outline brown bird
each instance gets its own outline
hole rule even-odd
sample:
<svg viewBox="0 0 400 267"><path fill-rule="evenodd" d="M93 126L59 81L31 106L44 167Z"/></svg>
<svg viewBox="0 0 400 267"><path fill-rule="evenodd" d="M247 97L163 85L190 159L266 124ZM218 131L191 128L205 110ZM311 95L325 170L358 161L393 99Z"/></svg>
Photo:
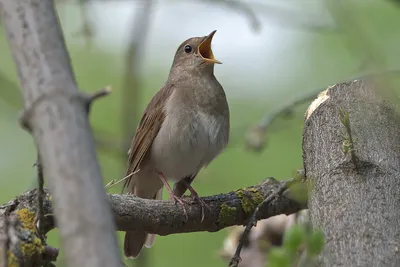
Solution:
<svg viewBox="0 0 400 267"><path fill-rule="evenodd" d="M191 192L191 196L204 205L197 193L190 184L202 168L207 166L227 145L229 137L229 109L224 90L214 75L214 64L221 64L221 62L215 59L211 47L211 41L216 31L212 31L208 36L191 38L183 42L177 49L167 82L153 97L144 111L143 115L131 144L126 175L131 177L127 179L124 186L135 196L148 199L161 199L164 185L169 192L170 198L184 207L185 203L179 198L184 192L177 196L172 190L167 181L181 182ZM125 234L124 247L125 256L136 258L139 254L143 246L152 247L156 236L143 231L130 231Z"/></svg>

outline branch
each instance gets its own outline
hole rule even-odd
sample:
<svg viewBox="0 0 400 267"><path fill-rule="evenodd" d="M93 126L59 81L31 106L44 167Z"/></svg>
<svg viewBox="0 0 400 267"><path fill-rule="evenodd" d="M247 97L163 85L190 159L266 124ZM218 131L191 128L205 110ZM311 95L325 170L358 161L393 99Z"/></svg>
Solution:
<svg viewBox="0 0 400 267"><path fill-rule="evenodd" d="M265 137L267 133L269 127L272 123L276 121L276 119L285 114L291 113L293 108L305 102L311 101L315 99L315 98L321 90L320 89L316 93L315 91L303 94L291 101L287 103L283 103L279 108L271 113L264 116L257 125L250 129L246 137L246 148L259 152L264 148L265 142Z"/></svg>
<svg viewBox="0 0 400 267"><path fill-rule="evenodd" d="M0 237L5 241L0 244L2 267L11 266L22 266L31 267L42 266L46 262L56 261L58 254L58 249L53 248L45 244L37 230L35 225L36 217L35 212L32 208L37 209L37 190L33 190L31 194L24 194L12 200L6 204L0 207ZM48 202L45 207L49 206Z"/></svg>
<svg viewBox="0 0 400 267"><path fill-rule="evenodd" d="M291 114L293 109L297 106L304 103L309 101L314 100L319 93L324 91L326 88L316 90L314 91L300 95L296 98L286 103L282 103L282 106L281 106L271 113L266 114L258 123L258 124L250 128L246 136L246 148L254 151L259 152L263 150L265 146L265 139L268 132L268 128L280 117L287 114ZM367 79L377 77L385 77L386 80L390 80L391 76L395 77L399 75L400 70L396 69L391 69L387 70L374 72L368 72L349 79L346 82L363 79Z"/></svg>
<svg viewBox="0 0 400 267"><path fill-rule="evenodd" d="M268 178L259 184L223 194L201 198L211 208L205 210L205 218L201 222L201 205L193 201L187 208L187 222L184 213L181 207L168 200L153 200L138 198L131 195L108 194L107 199L113 212L117 231L143 230L163 236L172 234L205 231L214 232L230 226L246 224L260 203L271 195L275 198L261 209L258 216L259 220L282 214L291 214L306 208L306 203L301 203L293 199L290 194L276 195L276 191L286 185L286 181L278 181L272 178ZM23 210L34 217L37 209L36 189L32 189L17 197L8 203L0 207L0 224L6 217L2 211L11 206L11 213L17 213ZM45 234L54 228L55 224L53 219L52 198L49 192L46 188L43 200L44 219L42 227ZM186 197L189 202L192 198Z"/></svg>
<svg viewBox="0 0 400 267"><path fill-rule="evenodd" d="M242 235L239 241L236 251L229 264L230 267L237 267L239 263L241 260L240 254L244 244L245 243L247 242L250 231L253 226L256 226L257 222L257 221L261 219L260 217L261 211L267 207L273 200L275 198L281 196L286 189L288 189L289 184L293 184L294 180L290 180L281 184L276 190L273 194L271 194L266 198L259 204L257 206L254 212L250 218Z"/></svg>
<svg viewBox="0 0 400 267"><path fill-rule="evenodd" d="M212 4L218 4L226 7L235 11L243 14L248 20L250 24L250 28L254 31L260 31L261 27L261 22L251 7L251 5L244 2L233 0L200 0L200 2L209 2Z"/></svg>
<svg viewBox="0 0 400 267"><path fill-rule="evenodd" d="M21 120L22 124L33 136L43 164L44 176L49 178L48 183L53 197L54 211L60 231L61 243L64 248L68 266L105 266L110 267L121 266L114 225L109 207L106 201L99 167L96 157L93 139L87 115L91 102L97 95L90 97L78 91L59 21L55 11L54 0L0 0L0 12L17 69L24 97L24 110Z"/></svg>
<svg viewBox="0 0 400 267"><path fill-rule="evenodd" d="M132 31L130 36L129 45L126 54L124 79L122 88L122 103L121 110L123 141L123 145L120 149L120 152L125 158L130 146L133 135L136 130L137 124L140 118L140 112L138 109L140 106L140 100L141 78L140 73L142 55L144 55L146 45L146 41L153 12L153 8L154 4L152 0L147 0L145 1L137 1L136 4L139 4L140 8L138 8L133 18L132 25L131 24Z"/></svg>
<svg viewBox="0 0 400 267"><path fill-rule="evenodd" d="M86 42L86 47L89 48L93 42L93 38L95 34L93 24L90 20L89 17L89 8L90 10L89 4L89 0L80 0L78 2L81 14L82 22L82 24L81 29L74 34L75 36L84 38Z"/></svg>

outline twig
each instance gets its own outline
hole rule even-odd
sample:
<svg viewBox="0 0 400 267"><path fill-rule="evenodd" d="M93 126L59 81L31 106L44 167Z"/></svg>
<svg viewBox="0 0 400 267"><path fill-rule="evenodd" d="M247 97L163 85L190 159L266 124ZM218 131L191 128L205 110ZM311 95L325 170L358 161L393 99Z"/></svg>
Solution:
<svg viewBox="0 0 400 267"><path fill-rule="evenodd" d="M87 111L89 114L90 108L91 106L94 101L98 99L106 96L111 93L112 89L111 86L107 86L102 89L94 93L87 95L85 95L86 105Z"/></svg>
<svg viewBox="0 0 400 267"><path fill-rule="evenodd" d="M73 35L78 36L83 36L85 39L87 48L88 47L90 47L94 34L93 26L92 25L89 19L88 14L89 4L89 0L80 0L79 3L82 19L83 23L81 27L83 27Z"/></svg>
<svg viewBox="0 0 400 267"><path fill-rule="evenodd" d="M302 103L314 100L320 92L327 88L322 88L315 91L301 95L291 101L286 103L282 103L282 106L281 106L271 113L269 113L262 118L256 125L249 129L246 136L246 148L256 151L260 152L264 148L265 144L265 137L268 131L269 126L276 121L276 119L283 115L291 112L291 110ZM356 76L345 80L344 82L356 80L362 80L370 78L378 77L382 75L399 75L400 71L399 69L392 69L390 70L367 72L361 75Z"/></svg>
<svg viewBox="0 0 400 267"><path fill-rule="evenodd" d="M143 56L146 48L146 42L149 30L153 8L153 0L141 0L134 3L141 5L137 10L132 21L132 30L125 59L125 70L121 96L122 96L121 116L122 122L123 145L120 150L124 158L131 144L131 140L136 128L139 119L140 96L141 78L139 74L140 72L142 56Z"/></svg>
<svg viewBox="0 0 400 267"><path fill-rule="evenodd" d="M263 149L265 142L265 136L267 132L268 128L276 119L282 115L291 111L296 106L309 101L314 100L320 91L319 89L317 92L315 91L303 94L291 101L282 105L276 110L271 113L264 116L257 125L250 129L246 137L246 147L255 151L260 151Z"/></svg>
<svg viewBox="0 0 400 267"><path fill-rule="evenodd" d="M272 194L265 198L263 202L258 205L253 214L249 220L243 233L239 241L236 251L229 264L230 267L237 267L239 263L241 260L240 254L244 244L245 243L247 242L248 236L252 227L256 225L258 220L260 219L260 210L265 209L265 208L272 200L278 196L282 195L283 192L287 189L288 189L289 185L296 181L295 179L291 179L281 184L279 188Z"/></svg>
<svg viewBox="0 0 400 267"><path fill-rule="evenodd" d="M38 206L37 213L34 224L36 228L37 226L38 235L43 243L45 243L45 239L43 230L42 223L44 220L44 215L43 200L45 192L44 191L44 181L43 170L40 157L40 153L38 151L37 156L37 161L35 165L36 165L37 170L38 188L37 196Z"/></svg>
<svg viewBox="0 0 400 267"><path fill-rule="evenodd" d="M126 180L127 179L140 171L140 169L138 169L138 170L124 177L116 182L115 179L111 180L110 182L106 184L105 189L108 189Z"/></svg>
<svg viewBox="0 0 400 267"><path fill-rule="evenodd" d="M261 22L251 7L247 4L240 1L230 0L216 0L218 1L212 0L213 1L207 0L208 1L214 4L220 4L225 6L231 9L241 13L247 17L247 18L250 23L250 27L255 31L260 31L261 27Z"/></svg>

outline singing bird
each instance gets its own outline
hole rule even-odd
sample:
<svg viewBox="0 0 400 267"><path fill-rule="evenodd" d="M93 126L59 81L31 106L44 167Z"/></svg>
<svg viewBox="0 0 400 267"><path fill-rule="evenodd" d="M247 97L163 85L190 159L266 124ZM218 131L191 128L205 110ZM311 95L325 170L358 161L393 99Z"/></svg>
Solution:
<svg viewBox="0 0 400 267"><path fill-rule="evenodd" d="M124 188L137 197L149 199L162 199L163 185L167 188L170 198L184 207L185 203L180 198L184 192L180 192L178 197L173 191L166 180L180 183L178 188L190 189L191 196L204 205L197 193L190 184L202 168L207 166L215 157L221 153L228 144L230 124L228 103L223 88L214 75L214 65L222 63L215 59L211 47L212 39L216 31L212 31L208 36L191 38L183 42L177 49L167 81L153 97L145 109L128 152L129 156L126 176L132 175L125 183ZM143 246L152 247L156 236L143 231L129 231L125 233L124 248L124 255L129 258L137 258Z"/></svg>

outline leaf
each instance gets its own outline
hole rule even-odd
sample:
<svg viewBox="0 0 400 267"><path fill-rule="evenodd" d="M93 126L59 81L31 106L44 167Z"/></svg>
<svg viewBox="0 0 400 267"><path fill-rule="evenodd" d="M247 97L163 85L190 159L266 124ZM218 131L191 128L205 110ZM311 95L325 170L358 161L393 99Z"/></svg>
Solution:
<svg viewBox="0 0 400 267"><path fill-rule="evenodd" d="M289 258L286 252L283 248L274 248L270 250L268 254L268 267L290 267L290 256Z"/></svg>
<svg viewBox="0 0 400 267"><path fill-rule="evenodd" d="M287 230L284 236L283 245L290 253L294 254L302 243L304 242L306 237L306 233L304 227L297 225L293 226Z"/></svg>
<svg viewBox="0 0 400 267"><path fill-rule="evenodd" d="M324 236L322 232L320 231L313 231L309 237L307 244L308 253L311 255L319 255L322 251L324 244Z"/></svg>

